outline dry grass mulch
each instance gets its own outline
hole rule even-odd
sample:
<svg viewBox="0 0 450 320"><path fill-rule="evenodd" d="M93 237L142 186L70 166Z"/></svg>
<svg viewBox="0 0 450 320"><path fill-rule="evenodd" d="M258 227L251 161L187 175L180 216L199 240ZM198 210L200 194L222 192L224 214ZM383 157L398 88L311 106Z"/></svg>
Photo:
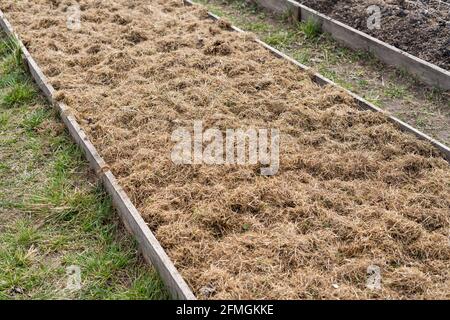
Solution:
<svg viewBox="0 0 450 320"><path fill-rule="evenodd" d="M65 9L68 3L56 0L24 1L4 0L1 6L58 92L58 97L68 104L102 155L109 164L177 267L199 298L270 298L281 299L304 298L403 298L449 298L450 279L448 274L450 253L448 238L450 205L450 171L448 163L427 143L401 132L386 120L385 115L359 110L350 96L334 88L316 86L306 73L275 57L255 43L251 35L233 33L226 23L209 20L203 7L186 7L179 0L95 1L81 0L82 28L78 31L67 30ZM258 166L178 166L171 162L171 132L180 127L192 127L193 120L203 120L205 128L278 128L281 132L281 166L275 177L261 177ZM381 267L382 290L366 289L367 268L372 265Z"/></svg>

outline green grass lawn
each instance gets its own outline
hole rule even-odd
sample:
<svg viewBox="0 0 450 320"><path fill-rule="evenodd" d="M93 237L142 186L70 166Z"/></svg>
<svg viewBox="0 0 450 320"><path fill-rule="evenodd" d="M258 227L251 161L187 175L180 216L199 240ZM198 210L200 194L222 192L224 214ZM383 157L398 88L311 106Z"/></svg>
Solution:
<svg viewBox="0 0 450 320"><path fill-rule="evenodd" d="M124 230L111 204L111 200L104 192L88 168L87 163L80 150L70 139L61 121L39 93L22 64L19 51L13 43L0 36L0 299L166 299L168 296L156 272L139 257L135 241ZM74 265L81 269L81 287L77 289L67 289L69 277L67 268Z"/></svg>

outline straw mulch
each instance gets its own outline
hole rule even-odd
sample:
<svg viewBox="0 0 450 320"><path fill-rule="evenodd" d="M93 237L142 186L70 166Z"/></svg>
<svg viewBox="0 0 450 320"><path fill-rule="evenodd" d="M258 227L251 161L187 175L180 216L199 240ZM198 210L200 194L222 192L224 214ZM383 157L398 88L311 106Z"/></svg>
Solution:
<svg viewBox="0 0 450 320"><path fill-rule="evenodd" d="M66 7L72 2L59 0L2 0L0 5L58 92L57 97L67 103L140 211L178 269L199 298L349 299L372 298L450 298L449 257L450 170L448 164L432 146L396 129L382 114L358 110L352 98L332 87L319 87L311 81L310 75L275 57L255 43L251 35L232 32L226 23L209 20L203 8L184 6L180 0L150 0L80 1L82 12L81 30L73 31L66 28ZM260 176L259 166L175 165L170 158L172 146L171 133L182 126L191 128L194 120L203 120L205 128L278 128L281 132L281 165L278 175L271 177ZM367 270L372 264L381 268L381 291L366 288Z"/></svg>

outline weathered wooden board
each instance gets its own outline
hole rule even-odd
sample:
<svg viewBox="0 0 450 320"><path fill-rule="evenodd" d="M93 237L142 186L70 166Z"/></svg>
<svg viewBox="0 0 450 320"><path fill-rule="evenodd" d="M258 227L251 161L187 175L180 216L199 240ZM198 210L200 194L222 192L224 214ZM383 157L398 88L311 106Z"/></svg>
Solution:
<svg viewBox="0 0 450 320"><path fill-rule="evenodd" d="M173 298L187 300L196 300L194 295L173 264L143 219L122 188L121 188L113 174L79 125L75 117L71 115L67 106L60 102L54 100L54 89L49 83L39 67L19 38L0 9L0 26L5 32L9 36L17 41L22 51L23 56L33 78L48 100L58 111L70 134L75 142L80 146L87 158L91 167L102 182L106 190L111 197L114 205L127 228L136 239L143 255L145 259L155 267Z"/></svg>
<svg viewBox="0 0 450 320"><path fill-rule="evenodd" d="M134 235L138 242L145 259L155 267L174 298L194 300L195 297L189 287L183 279L139 213L117 181L113 174L109 169L75 119L64 104L54 101L53 97L54 89L48 82L38 66L16 34L0 10L0 26L8 35L17 39L33 77L47 98L58 110L71 135L84 151L92 167L96 172L104 185L128 230ZM450 149L394 117L389 118L402 129L413 133L419 137L429 141L437 147L450 159ZM261 41L256 41L279 57L287 60L304 70L308 68ZM382 111L363 99L346 90L350 94L356 99L362 108L378 111ZM318 84L338 86L336 84L316 73L313 78ZM210 14L213 19L219 19L214 15ZM193 4L188 0L183 0L188 4ZM234 27L237 32L243 31Z"/></svg>
<svg viewBox="0 0 450 320"><path fill-rule="evenodd" d="M140 214L124 191L120 186L111 171L108 170L102 177L102 181L112 198L113 202L127 227L136 238L141 247L144 258L157 269L167 288L171 291L174 298L179 299L195 300L195 297L167 255L162 247L145 222Z"/></svg>
<svg viewBox="0 0 450 320"><path fill-rule="evenodd" d="M278 14L290 13L297 19L301 21L306 21L309 19L313 19L321 24L323 31L328 33L340 43L353 49L367 51L372 53L380 60L389 65L404 69L417 77L430 86L434 86L444 90L450 90L450 72L435 65L414 56L408 53L375 38L365 33L355 29L297 2L292 0L253 0L264 8Z"/></svg>

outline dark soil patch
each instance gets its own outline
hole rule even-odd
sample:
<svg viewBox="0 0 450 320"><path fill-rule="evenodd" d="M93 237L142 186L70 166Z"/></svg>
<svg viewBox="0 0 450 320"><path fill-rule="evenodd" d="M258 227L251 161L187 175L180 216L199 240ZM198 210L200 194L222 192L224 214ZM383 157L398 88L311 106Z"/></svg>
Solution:
<svg viewBox="0 0 450 320"><path fill-rule="evenodd" d="M436 0L410 1L402 0L371 0L367 1L359 0L301 0L300 2L322 13L330 16L359 30L365 32L398 48L414 55L422 59L433 63L445 69L450 70L450 4L448 0L440 2ZM367 26L367 20L370 15L366 9L373 4L381 8L381 28L370 30Z"/></svg>

